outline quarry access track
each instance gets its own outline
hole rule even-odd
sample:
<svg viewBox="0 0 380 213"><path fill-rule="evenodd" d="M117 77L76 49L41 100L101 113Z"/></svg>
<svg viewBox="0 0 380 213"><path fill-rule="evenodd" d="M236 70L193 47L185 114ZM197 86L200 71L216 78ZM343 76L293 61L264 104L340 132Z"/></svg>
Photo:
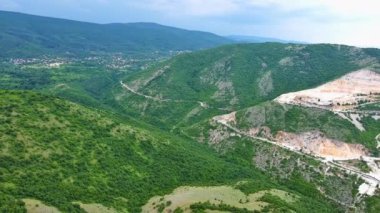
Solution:
<svg viewBox="0 0 380 213"><path fill-rule="evenodd" d="M269 140L265 138L250 135L224 122L222 122L216 119L212 119L215 121L220 124L237 133L246 137L272 144L280 147L287 150L298 154L304 156L311 158L332 167L342 170L346 172L355 174L362 178L363 179L369 179L375 181L379 184L380 184L380 179L369 174L364 173L360 171L340 164L332 161L327 161L324 159L317 156L310 155L294 149L293 148L282 145L274 141Z"/></svg>
<svg viewBox="0 0 380 213"><path fill-rule="evenodd" d="M346 172L353 173L359 176L360 177L369 179L375 181L379 184L380 184L380 180L377 178L368 174L367 174L355 169L347 167L338 163L330 161L326 161L326 160L317 156L310 155L294 149L290 147L282 145L274 141L272 141L262 137L253 136L246 133L224 122L222 122L216 119L213 120L220 124L221 124L229 129L234 131L234 132L247 137L275 145L287 150L298 154L304 156L311 158L326 164L332 167L337 168ZM170 99L163 99L151 96L146 95L136 91L128 86L128 85L120 81L121 86L126 89L132 93L145 98L148 99L156 101L165 102L175 102L179 103L190 102L195 102L195 101L176 100ZM208 105L202 102L198 101L197 102L202 107L204 108ZM379 143L380 143L380 133L376 138Z"/></svg>
<svg viewBox="0 0 380 213"><path fill-rule="evenodd" d="M159 98L143 94L133 89L126 84L121 81L120 82L121 86L130 92L134 94L145 98L151 100L161 102L168 102L185 103L197 103L203 108L212 108L214 107L210 107L207 103L199 101L191 101L183 100L167 99ZM214 108L216 109L224 111L228 111L228 110L220 108Z"/></svg>

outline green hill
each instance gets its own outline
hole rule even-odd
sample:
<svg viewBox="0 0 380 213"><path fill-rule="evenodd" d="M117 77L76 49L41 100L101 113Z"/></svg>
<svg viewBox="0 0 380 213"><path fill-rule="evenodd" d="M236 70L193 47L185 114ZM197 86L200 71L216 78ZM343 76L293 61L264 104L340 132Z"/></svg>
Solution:
<svg viewBox="0 0 380 213"><path fill-rule="evenodd" d="M337 212L341 209L328 201L315 189L305 193L305 187L315 188L309 184L296 186L291 182L278 183L275 179L264 175L239 156L222 157L203 145L173 136L133 120L102 111L81 106L58 98L25 91L0 91L0 131L1 135L0 152L0 210L5 211L23 212L23 203L20 199L28 198L40 200L47 205L56 207L63 212L83 212L76 203L97 203L120 211L139 212L141 206L153 196L167 194L177 187L187 185L207 186L212 185L230 185L242 180L254 181L250 184L239 186L240 190L251 193L267 189L281 189L296 195L300 201L282 206L284 202L279 204L275 197L267 197L265 202L274 204L269 209L282 207L283 208L304 211L310 207L327 212Z"/></svg>
<svg viewBox="0 0 380 213"><path fill-rule="evenodd" d="M105 24L98 24L37 16L11 12L0 11L0 41L1 57L32 57L51 54L66 55L75 55L87 53L107 52L136 53L140 54L150 51L172 51L195 50L213 47L233 42L226 38L205 32L184 30L152 23Z"/></svg>
<svg viewBox="0 0 380 213"><path fill-rule="evenodd" d="M377 132L379 124L372 119L363 121L368 132L360 132L350 123L333 115L327 111L296 107L283 107L268 101L284 93L313 87L357 69L365 67L379 68L380 53L379 49L363 49L346 46L322 44L316 45L266 43L231 45L181 55L140 70L140 62L132 69L128 67L113 67L115 57L102 58L96 61L76 60L68 61L57 67L49 67L51 61L43 59L36 62L18 64L2 60L0 68L0 89L0 106L0 211L25 211L23 199L35 199L64 212L84 212L77 203L98 204L121 211L138 212L151 197L176 194L173 190L186 186L233 186L247 195L275 189L287 192L285 198L293 197L294 202L286 202L278 196L266 192L259 200L269 205L262 210L274 212L340 212L357 209L370 209L376 212L378 196L370 198L367 203L356 199L358 186L362 183L357 177L307 157L258 141L237 135L222 126L208 122L212 116L237 110L238 128L248 128L263 125L271 127L274 131L283 130L295 132L317 128L333 138L362 143L374 150L373 138ZM46 47L44 42L34 46L36 36L22 54L29 54L32 46L37 53L52 54L70 51L88 56L89 51L122 51L110 43L101 48L96 40L84 41L82 49L76 49L77 43L71 41L70 32L81 31L82 27L93 24L75 22L79 29L68 27L63 33L66 46ZM193 211L214 210L240 212L248 212L241 208L224 204L217 205L206 202L191 204ZM248 118L247 113L264 108L267 112L263 123ZM157 212L171 204L160 201L154 205ZM12 45L5 54L10 56L20 50ZM238 206L249 205L248 201L240 200ZM202 138L203 143L197 143L193 138ZM128 91L120 80L135 92ZM370 109L379 107L373 105L366 105ZM140 46L136 44L136 51L141 51Z"/></svg>
<svg viewBox="0 0 380 213"><path fill-rule="evenodd" d="M134 94L126 92L127 97L123 103L127 106L126 110L134 109L147 117L152 115L156 118L163 119L167 123L174 125L183 120L188 118L190 112L200 111L202 114L205 110L195 109L199 106L198 100L210 106L206 110L217 111L220 115L224 111L240 109L258 104L273 99L281 94L313 87L342 76L347 73L364 67L375 66L379 64L379 49L362 49L348 46L325 44L306 45L294 44L264 43L263 44L245 44L231 45L177 56L160 64L126 79L126 84L136 91L142 94L161 98L159 99L181 100L183 103L181 107L175 107L176 103L168 101L160 102L145 99Z"/></svg>
<svg viewBox="0 0 380 213"><path fill-rule="evenodd" d="M253 177L255 173L248 168L226 163L211 151L195 143L178 138L156 130L150 127L126 118L118 118L114 115L94 109L87 108L64 100L31 92L11 91L0 91L1 118L0 171L0 193L18 198L34 198L69 212L74 211L72 202L77 201L92 203L99 203L121 209L128 209L134 212L152 196L168 192L176 187L187 184L218 184L236 180L240 178Z"/></svg>
<svg viewBox="0 0 380 213"><path fill-rule="evenodd" d="M365 131L361 131L356 128L354 124L330 111L316 108L296 106L294 105L282 105L276 102L269 101L257 105L240 110L236 112L236 122L235 127L246 132L253 128L269 128L271 135L275 135L280 131L295 133L299 134L304 132L313 131L320 131L329 138L339 140L348 143L353 143L362 144L372 151L375 156L379 155L375 138L379 133L380 123L374 119L369 115L363 117L360 122L365 126ZM209 129L206 126L204 122L201 122L191 126L184 127L186 133L195 139L208 134ZM262 130L264 134L261 136L265 137L266 132Z"/></svg>

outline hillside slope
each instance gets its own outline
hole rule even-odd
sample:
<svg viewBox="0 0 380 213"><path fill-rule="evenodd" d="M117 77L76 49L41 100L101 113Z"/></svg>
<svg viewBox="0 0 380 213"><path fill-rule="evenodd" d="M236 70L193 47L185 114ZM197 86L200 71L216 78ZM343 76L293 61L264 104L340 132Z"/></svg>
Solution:
<svg viewBox="0 0 380 213"><path fill-rule="evenodd" d="M226 38L205 32L185 30L151 23L108 24L97 24L37 16L11 12L0 11L0 47L3 51L0 54L1 57L26 57L53 54L65 55L102 52L142 53L148 51L171 51L195 50L208 48L233 42Z"/></svg>
<svg viewBox="0 0 380 213"><path fill-rule="evenodd" d="M0 91L1 122L0 165L0 193L18 198L35 198L68 212L74 211L72 202L79 201L86 203L100 203L107 206L112 206L121 210L129 209L133 213L149 198L154 195L169 191L183 184L220 183L240 177L249 177L255 173L248 168L229 165L207 149L191 142L177 138L135 122L129 119L117 119L111 114L88 108L53 97L30 92L10 91Z"/></svg>
<svg viewBox="0 0 380 213"><path fill-rule="evenodd" d="M164 100L181 100L183 107L176 107L169 101L154 102L126 92L127 101L123 102L129 110L134 109L144 115L155 115L160 119L160 113L164 112L163 119L174 124L184 119L190 115L204 110L199 109L199 102L203 102L203 108L220 112L245 108L265 101L271 100L284 93L310 88L342 76L347 73L361 68L378 66L380 57L377 49L363 49L347 46L324 44L309 45L293 44L265 43L263 44L248 44L230 45L208 50L187 54L180 55L127 79L124 83L137 92ZM174 117L167 117L167 114L174 114Z"/></svg>
<svg viewBox="0 0 380 213"><path fill-rule="evenodd" d="M155 195L164 195L181 186L202 186L231 185L243 180L238 189L248 194L263 190L280 189L282 194L292 194L296 201L278 203L277 196L263 196L261 201L266 203L268 211L279 208L304 212L310 208L330 212L341 212L341 208L321 195L313 185L302 183L297 184L297 189L293 182L278 183L275 179L265 175L237 156L222 157L202 145L170 135L135 121L110 114L106 112L88 108L53 97L31 92L15 91L0 91L0 134L0 194L1 210L6 212L13 211L23 212L24 202L33 207L55 208L64 212L83 212L84 205L122 212L140 212L140 207ZM208 206L196 207L206 209L213 208L230 208L234 206ZM218 196L212 193L208 196ZM165 208L171 204L164 204ZM157 212L162 207L158 206Z"/></svg>

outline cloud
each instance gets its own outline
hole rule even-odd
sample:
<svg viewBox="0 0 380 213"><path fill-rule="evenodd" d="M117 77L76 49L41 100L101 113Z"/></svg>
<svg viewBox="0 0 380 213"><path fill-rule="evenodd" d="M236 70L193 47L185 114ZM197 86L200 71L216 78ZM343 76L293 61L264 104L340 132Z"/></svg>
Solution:
<svg viewBox="0 0 380 213"><path fill-rule="evenodd" d="M154 11L161 12L165 15L170 16L206 16L217 16L226 15L237 12L241 8L237 1L231 0L141 0L129 4L141 9L143 8L148 9Z"/></svg>
<svg viewBox="0 0 380 213"><path fill-rule="evenodd" d="M20 9L20 5L16 2L12 0L0 0L0 9L3 10L12 10L10 11Z"/></svg>
<svg viewBox="0 0 380 213"><path fill-rule="evenodd" d="M375 46L380 47L380 11L380 0L244 0L54 0L0 0L0 9L17 11L29 13L101 23L118 22L135 22L142 21L153 22L185 28L208 31L224 35L233 34L260 35L258 36L279 37L284 39L316 42L324 42L343 43L362 46Z"/></svg>

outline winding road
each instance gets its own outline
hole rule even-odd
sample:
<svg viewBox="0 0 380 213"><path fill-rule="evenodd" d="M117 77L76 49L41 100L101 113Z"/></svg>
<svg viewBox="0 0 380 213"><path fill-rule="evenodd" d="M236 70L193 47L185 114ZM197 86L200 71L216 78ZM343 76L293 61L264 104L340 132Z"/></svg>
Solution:
<svg viewBox="0 0 380 213"><path fill-rule="evenodd" d="M229 129L234 131L234 132L244 136L271 144L301 155L311 158L326 164L332 167L337 168L346 172L353 173L364 179L369 179L376 182L380 185L380 179L370 174L367 174L356 169L348 167L332 161L328 161L324 159L317 156L310 155L297 150L291 147L285 146L274 141L269 140L266 138L261 137L253 136L242 131L232 126L227 123L214 118L213 120L218 123L223 125ZM135 94L146 98L151 100L163 102L196 102L194 101L177 100L169 99L163 99L143 94L136 91L120 80L122 87ZM210 107L205 103L200 101L195 101L203 108ZM380 133L376 138L379 147L380 145ZM379 160L376 158L367 157L375 160Z"/></svg>
<svg viewBox="0 0 380 213"><path fill-rule="evenodd" d="M348 172L353 173L365 179L369 179L378 183L376 184L380 184L380 179L370 174L365 173L360 171L332 161L327 161L324 159L316 156L310 155L294 149L290 147L285 146L274 141L269 140L265 138L250 135L230 125L225 122L222 122L216 119L213 120L215 121L231 130L235 131L234 132L247 137L265 142L278 146L282 148L293 152L316 160L326 164L332 167ZM376 159L378 158L374 158L372 159Z"/></svg>
<svg viewBox="0 0 380 213"><path fill-rule="evenodd" d="M165 99L159 98L151 96L146 95L139 92L138 92L130 87L122 81L120 81L121 86L126 89L130 92L136 95L141 96L147 99L153 100L154 101L165 102L169 102L186 103L197 103L203 108L212 108L224 111L229 111L227 110L222 108L218 108L210 107L207 103L200 101L191 101L183 100Z"/></svg>

